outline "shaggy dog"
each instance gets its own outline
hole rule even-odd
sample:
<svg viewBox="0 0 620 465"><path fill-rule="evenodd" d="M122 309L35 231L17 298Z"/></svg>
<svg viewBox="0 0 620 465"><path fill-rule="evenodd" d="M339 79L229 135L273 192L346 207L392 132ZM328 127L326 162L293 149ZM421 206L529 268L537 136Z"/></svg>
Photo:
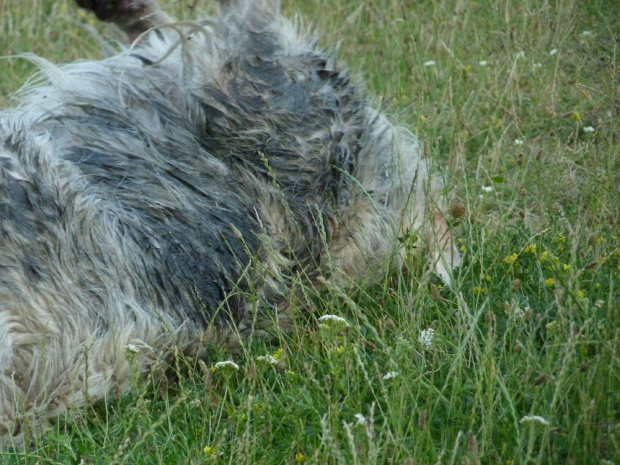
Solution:
<svg viewBox="0 0 620 465"><path fill-rule="evenodd" d="M267 333L289 326L292 308L302 306L300 287L312 288L327 281L336 286L379 280L397 254L397 238L415 233L426 239L434 268L446 281L459 259L440 208L437 183L429 175L416 138L407 130L393 125L371 105L363 90L338 68L331 53L316 48L314 39L299 33L279 14L276 0L223 1L219 17L198 22L172 22L151 0L82 0L78 3L115 22L139 39L123 53L101 61L85 61L59 67L31 55L42 73L19 93L20 107L0 112L0 435L5 443L18 443L26 422L36 431L68 408L103 398L114 385L127 392L131 375L125 347L139 348L133 362L141 372L148 372L157 360L165 360L172 349L197 358L209 343L233 347L250 334Z"/></svg>

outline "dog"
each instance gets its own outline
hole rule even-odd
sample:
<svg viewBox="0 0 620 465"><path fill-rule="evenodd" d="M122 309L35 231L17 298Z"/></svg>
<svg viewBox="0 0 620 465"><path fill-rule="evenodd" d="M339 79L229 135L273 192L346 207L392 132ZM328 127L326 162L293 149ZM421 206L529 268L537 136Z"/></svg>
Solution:
<svg viewBox="0 0 620 465"><path fill-rule="evenodd" d="M233 348L252 335L267 335L290 327L294 308L304 307L302 289L377 282L399 258L398 237L416 233L427 245L431 266L447 283L460 260L444 215L439 182L430 173L416 137L407 130L393 124L375 108L362 87L337 66L333 52L318 49L314 37L298 32L281 14L275 0L222 0L218 17L195 22L174 22L153 0L77 0L80 5L123 28L136 42L110 58L56 66L36 56L28 56L42 71L18 93L19 107L0 111L0 436L5 444L19 444L26 424L36 433L69 408L104 398L114 386L129 392L132 367L146 374L174 349L196 359L211 343ZM128 346L136 351L131 368L125 354Z"/></svg>

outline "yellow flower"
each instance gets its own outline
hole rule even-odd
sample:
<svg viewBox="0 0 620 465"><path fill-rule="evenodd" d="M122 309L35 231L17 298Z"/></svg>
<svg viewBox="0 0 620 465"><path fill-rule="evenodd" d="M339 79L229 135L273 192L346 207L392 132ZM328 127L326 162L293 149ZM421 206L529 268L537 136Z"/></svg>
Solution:
<svg viewBox="0 0 620 465"><path fill-rule="evenodd" d="M512 264L513 263L517 260L518 256L516 253L512 253L514 254L509 255L504 258L504 262L508 264Z"/></svg>
<svg viewBox="0 0 620 465"><path fill-rule="evenodd" d="M273 358L276 360L279 360L282 355L284 349L280 348L273 354Z"/></svg>
<svg viewBox="0 0 620 465"><path fill-rule="evenodd" d="M579 112L575 111L574 110L570 116L570 118L576 121L580 120L581 118Z"/></svg>
<svg viewBox="0 0 620 465"><path fill-rule="evenodd" d="M548 278L550 279L546 279L544 282L547 288L548 287L553 287L555 283L555 282L554 278Z"/></svg>
<svg viewBox="0 0 620 465"><path fill-rule="evenodd" d="M527 245L524 250L524 254L525 253L535 254L537 246L535 245L537 244L533 244L531 245Z"/></svg>
<svg viewBox="0 0 620 465"><path fill-rule="evenodd" d="M549 255L547 251L545 251L541 254L540 259L542 261L544 261L548 259L548 255Z"/></svg>
<svg viewBox="0 0 620 465"><path fill-rule="evenodd" d="M578 295L579 293L579 298L581 299L585 299L586 295L584 290L579 290Z"/></svg>
<svg viewBox="0 0 620 465"><path fill-rule="evenodd" d="M211 447L209 446L205 446L203 450L204 450L204 453L208 456L212 456L215 452L215 446Z"/></svg>
<svg viewBox="0 0 620 465"><path fill-rule="evenodd" d="M485 289L477 286L473 288L474 294L478 295L481 294L485 292Z"/></svg>
<svg viewBox="0 0 620 465"><path fill-rule="evenodd" d="M492 280L491 276L487 274L486 276L485 274L485 279L488 283L489 282Z"/></svg>
<svg viewBox="0 0 620 465"><path fill-rule="evenodd" d="M303 453L299 452L295 455L295 461L299 463L303 462L305 459Z"/></svg>
<svg viewBox="0 0 620 465"><path fill-rule="evenodd" d="M566 271L570 270L570 265L568 264L564 264L563 266L563 270Z"/></svg>

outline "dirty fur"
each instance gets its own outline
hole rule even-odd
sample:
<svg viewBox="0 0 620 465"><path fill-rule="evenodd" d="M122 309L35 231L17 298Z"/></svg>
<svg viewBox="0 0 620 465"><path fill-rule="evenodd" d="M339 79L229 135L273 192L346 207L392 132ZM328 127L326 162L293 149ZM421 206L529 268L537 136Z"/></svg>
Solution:
<svg viewBox="0 0 620 465"><path fill-rule="evenodd" d="M199 22L169 23L165 15L137 26L123 16L125 9L112 16L132 34L156 25L123 52L107 59L56 66L37 56L27 57L40 67L41 73L19 92L20 106L0 112L0 436L5 444L20 444L26 422L36 432L69 408L104 398L115 384L123 392L130 390L131 371L126 356L127 347L138 350L133 363L144 374L174 348L194 358L211 343L233 347L251 334L265 334L287 328L302 294L293 290L326 282L343 287L352 282L376 282L398 258L397 238L415 232L426 240L433 268L447 281L459 259L443 216L438 184L429 174L416 137L373 108L363 89L339 68L332 53L317 48L313 37L300 33L279 14L276 1L226 1L219 17Z"/></svg>

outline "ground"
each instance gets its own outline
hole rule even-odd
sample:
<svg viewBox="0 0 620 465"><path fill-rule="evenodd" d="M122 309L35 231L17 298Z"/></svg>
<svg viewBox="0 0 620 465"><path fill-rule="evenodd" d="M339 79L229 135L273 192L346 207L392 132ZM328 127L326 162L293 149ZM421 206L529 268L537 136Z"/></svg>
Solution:
<svg viewBox="0 0 620 465"><path fill-rule="evenodd" d="M196 365L179 358L176 375L156 383L136 380L136 393L72 412L44 436L33 440L28 452L0 451L2 464L68 463L210 463L423 464L620 463L620 150L619 5L609 1L417 1L282 0L288 17L298 13L318 30L321 44L337 46L341 62L362 81L386 112L421 136L429 158L444 178L456 218L453 223L463 260L451 290L433 279L420 258L410 250L406 268L387 277L381 285L350 290L329 289L292 331L273 343L251 341L243 351L231 354L212 348L211 363ZM4 0L0 5L0 49L5 56L33 52L58 63L101 56L101 47L88 28L112 39L115 32L76 9L69 0ZM26 59L4 57L0 69L0 106L11 106L10 95L34 70ZM168 7L180 17L195 17L189 5L211 11L212 3L178 1ZM405 248L412 248L412 237L402 237ZM325 313L345 319L320 320ZM230 358L238 365L215 365Z"/></svg>

